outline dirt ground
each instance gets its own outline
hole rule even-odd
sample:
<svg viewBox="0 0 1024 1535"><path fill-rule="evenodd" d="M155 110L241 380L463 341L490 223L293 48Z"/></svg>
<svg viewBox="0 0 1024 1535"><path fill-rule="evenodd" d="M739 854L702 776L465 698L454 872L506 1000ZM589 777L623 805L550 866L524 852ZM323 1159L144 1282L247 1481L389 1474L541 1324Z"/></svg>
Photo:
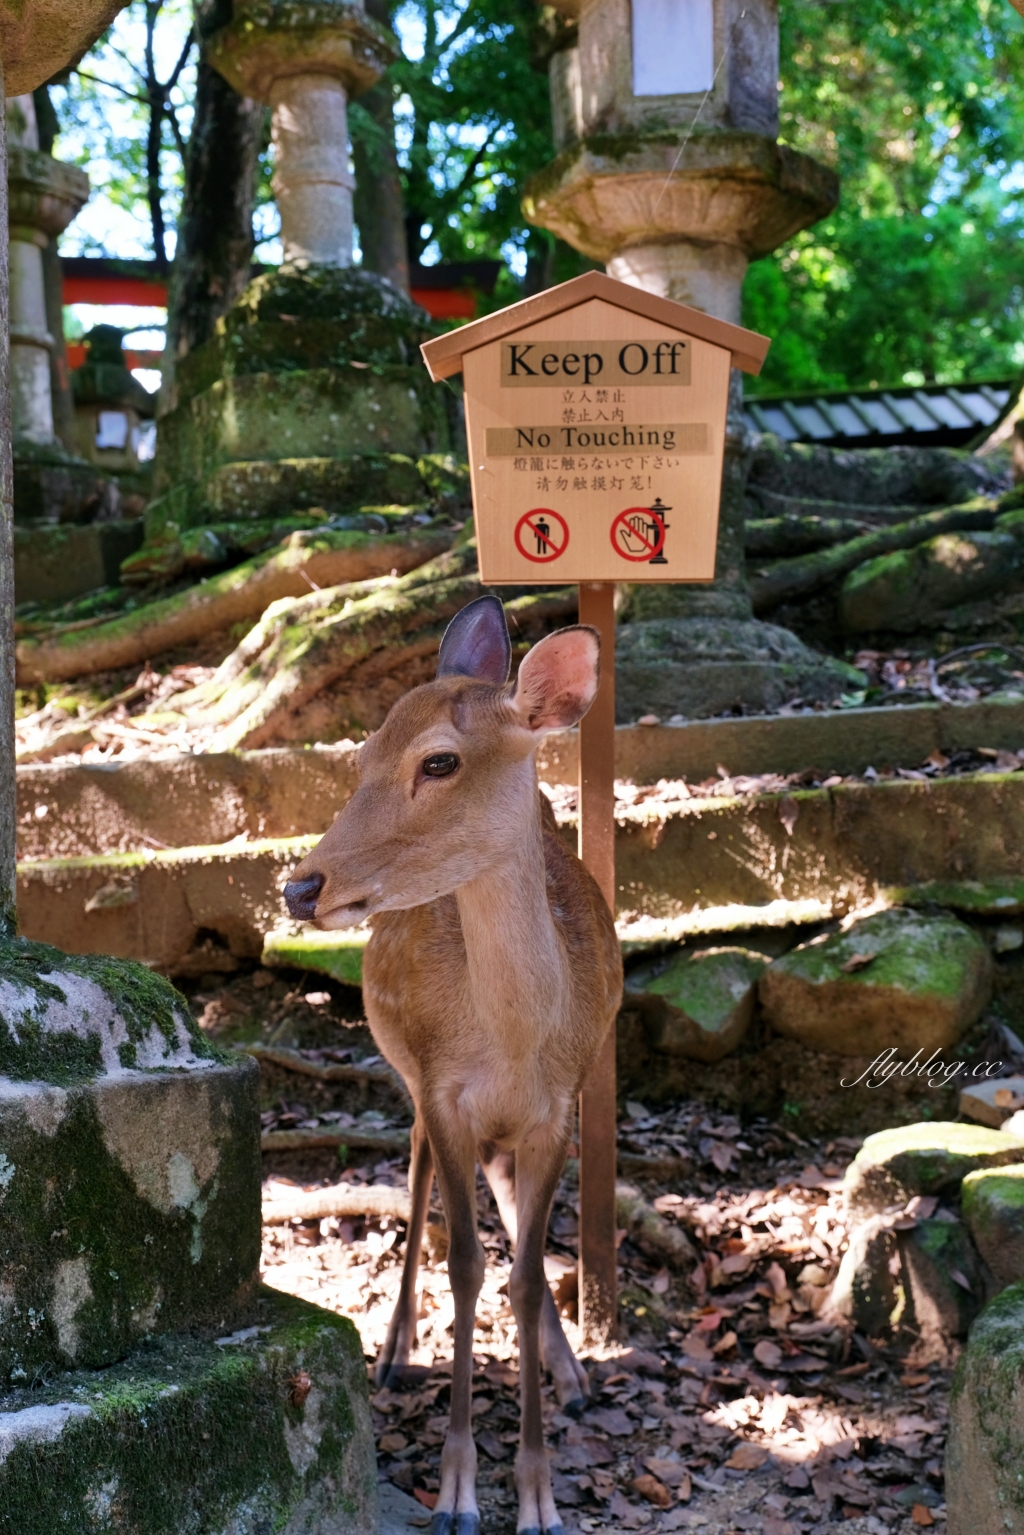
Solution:
<svg viewBox="0 0 1024 1535"><path fill-rule="evenodd" d="M620 1232L620 1338L613 1347L584 1353L592 1397L579 1421L564 1414L545 1385L545 1414L556 1496L568 1531L676 1530L797 1535L843 1529L854 1535L940 1526L945 1516L942 1473L950 1365L915 1363L915 1338L905 1331L897 1348L848 1332L828 1317L829 1291L848 1237L840 1179L859 1142L855 1136L813 1140L762 1118L747 1122L686 1099L652 1108L630 1098L619 1111L620 1171L669 1227L685 1232L694 1251L679 1272L668 1266L637 1229ZM354 1319L371 1369L395 1303L404 1251L404 1225L397 1220L331 1219L265 1227L263 1263L266 1282ZM358 1016L358 995L315 978L255 976L200 981L191 1003L206 1030L223 1041L259 1040L301 1050L306 1061L375 1064L373 1041ZM513 1461L518 1435L516 1338L506 1292L511 1252L483 1182L478 1201L487 1268L476 1319L474 1400L481 1508L486 1535L514 1535ZM381 1476L419 1500L425 1526L436 1491L450 1385L452 1308L445 1267L423 1258L418 1348L404 1390L371 1389ZM400 1094L382 1082L330 1083L263 1061L264 1132L315 1124L400 1137L410 1118ZM405 1186L406 1158L343 1146L266 1153L264 1190L272 1195L334 1183ZM547 1265L571 1343L577 1343L575 1269L578 1210L575 1163L570 1159L552 1212Z"/></svg>

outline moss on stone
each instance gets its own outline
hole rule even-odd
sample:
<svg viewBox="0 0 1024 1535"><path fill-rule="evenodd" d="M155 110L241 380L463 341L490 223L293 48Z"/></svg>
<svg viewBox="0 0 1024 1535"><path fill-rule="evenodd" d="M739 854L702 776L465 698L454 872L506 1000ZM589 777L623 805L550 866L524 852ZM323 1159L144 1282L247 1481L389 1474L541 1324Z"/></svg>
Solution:
<svg viewBox="0 0 1024 1535"><path fill-rule="evenodd" d="M370 936L369 932L304 932L297 934L281 931L267 934L260 963L270 967L280 966L311 970L328 975L341 982L358 987L362 986L362 965L365 948Z"/></svg>
<svg viewBox="0 0 1024 1535"><path fill-rule="evenodd" d="M250 1300L258 1269L260 1233L260 1170L258 1128L258 1067L233 1055L233 1066L147 1074L132 1072L66 1088L32 1083L21 1088L9 1083L0 1096L0 1145L4 1159L0 1253L0 1381L24 1379L55 1366L111 1364L143 1337L206 1322L223 1323Z"/></svg>
<svg viewBox="0 0 1024 1535"><path fill-rule="evenodd" d="M817 984L827 982L850 988L891 986L908 991L922 991L946 997L956 996L963 984L964 964L987 952L981 939L966 925L945 916L915 916L905 911L889 910L860 920L842 932L802 945L776 962L776 968ZM871 965L847 970L842 968L854 960L873 954Z"/></svg>
<svg viewBox="0 0 1024 1535"><path fill-rule="evenodd" d="M1000 1289L1024 1279L1024 1165L997 1170L979 1170L968 1175L964 1180L961 1193L963 1217L978 1248Z"/></svg>
<svg viewBox="0 0 1024 1535"><path fill-rule="evenodd" d="M51 1017L48 1004L56 1003L61 1010L69 1005L67 977L93 983L110 1003L128 1036L120 1047L128 1052L121 1065L135 1065L139 1045L152 1040L154 1029L164 1038L167 1055L183 1047L198 1060L215 1060L219 1055L192 1019L186 1000L168 982L139 963L100 955L69 955L49 945L17 939L0 942L0 986L7 985L0 1021L0 1073L17 1081L45 1081L64 1085L97 1075L103 1070L99 1029L104 1026L98 1019L93 1033L76 1033L72 1018ZM80 1021L88 1029L89 1018Z"/></svg>
<svg viewBox="0 0 1024 1535"><path fill-rule="evenodd" d="M980 1169L1024 1162L1024 1142L1003 1132L967 1123L945 1122L923 1122L891 1129L869 1136L847 1171L844 1188L848 1203L854 1208L883 1210L904 1204L914 1195L954 1193L968 1174Z"/></svg>
<svg viewBox="0 0 1024 1535"><path fill-rule="evenodd" d="M47 1440L43 1432L13 1443L0 1465L0 1526L23 1535L51 1535L58 1530L90 1531L98 1535L223 1535L224 1531L364 1532L375 1528L377 1493L364 1364L357 1332L348 1320L264 1288L250 1317L251 1327L221 1345L191 1337L159 1339L99 1374L77 1371L39 1389L0 1396L0 1435L26 1407L47 1410L65 1426ZM294 1385L303 1372L311 1385L303 1401Z"/></svg>
<svg viewBox="0 0 1024 1535"><path fill-rule="evenodd" d="M1011 1535L1024 1529L1024 1281L1007 1288L978 1315L953 1376L951 1391L951 1416L946 1465L947 1497L950 1528L959 1531L970 1529L980 1535Z"/></svg>
<svg viewBox="0 0 1024 1535"><path fill-rule="evenodd" d="M663 959L632 972L625 985L628 996L637 1002L648 1018L654 1047L666 1053L704 1061L720 1060L738 1046L752 1019L757 980L769 962L763 955L737 947L724 947L674 955L666 965Z"/></svg>
<svg viewBox="0 0 1024 1535"><path fill-rule="evenodd" d="M987 881L931 881L910 887L891 887L885 891L885 898L896 904L911 907L940 907L972 913L976 915L1017 915L1024 912L1024 880L999 879ZM1012 775L998 775L1007 778Z"/></svg>

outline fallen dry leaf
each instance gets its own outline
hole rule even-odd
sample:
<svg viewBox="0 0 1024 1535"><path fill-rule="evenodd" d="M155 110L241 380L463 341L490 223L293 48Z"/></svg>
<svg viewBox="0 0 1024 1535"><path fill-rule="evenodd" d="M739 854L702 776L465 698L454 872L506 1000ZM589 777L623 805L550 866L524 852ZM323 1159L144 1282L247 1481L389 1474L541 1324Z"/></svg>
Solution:
<svg viewBox="0 0 1024 1535"><path fill-rule="evenodd" d="M765 1339L756 1344L753 1351L754 1358L767 1369L772 1370L778 1368L783 1356L780 1348L770 1340Z"/></svg>
<svg viewBox="0 0 1024 1535"><path fill-rule="evenodd" d="M735 1347L737 1340L737 1334L733 1331L727 1331L719 1341L713 1345L712 1352L716 1355L724 1353Z"/></svg>
<svg viewBox="0 0 1024 1535"><path fill-rule="evenodd" d="M933 1525L935 1521L934 1517L930 1510L924 1505L920 1504L915 1504L911 1511L911 1517L913 1522L918 1526L927 1527Z"/></svg>
<svg viewBox="0 0 1024 1535"><path fill-rule="evenodd" d="M667 1508L671 1506L673 1500L669 1489L657 1478L649 1473L644 1473L634 1479L631 1485L635 1491L656 1507Z"/></svg>
<svg viewBox="0 0 1024 1535"><path fill-rule="evenodd" d="M924 1373L908 1373L900 1377L900 1384L906 1387L916 1387L930 1383L930 1377Z"/></svg>
<svg viewBox="0 0 1024 1535"><path fill-rule="evenodd" d="M415 1498L425 1507L432 1510L437 1502L438 1494L435 1492L429 1492L416 1486L413 1490Z"/></svg>
<svg viewBox="0 0 1024 1535"><path fill-rule="evenodd" d="M756 1470L763 1466L768 1458L769 1452L766 1447L743 1441L737 1445L731 1455L724 1463L727 1469L743 1471Z"/></svg>

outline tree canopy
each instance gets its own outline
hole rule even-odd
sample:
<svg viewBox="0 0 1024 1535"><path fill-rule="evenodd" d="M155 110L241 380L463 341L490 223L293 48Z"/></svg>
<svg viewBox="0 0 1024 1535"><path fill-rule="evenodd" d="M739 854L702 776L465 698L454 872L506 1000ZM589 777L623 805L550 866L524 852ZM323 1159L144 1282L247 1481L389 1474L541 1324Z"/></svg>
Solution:
<svg viewBox="0 0 1024 1535"><path fill-rule="evenodd" d="M781 137L836 167L843 182L837 212L751 267L745 289L745 322L775 337L759 392L1009 375L1024 366L1021 270L1024 245L1024 21L1003 0L860 0L854 7L818 0L781 0ZM403 49L385 81L392 111L383 115L354 102L350 117L353 142L371 161L393 130L410 260L503 258L505 266L494 303L505 303L589 265L573 251L523 221L520 187L553 156L546 72L546 13L530 0L376 0L398 33ZM55 99L65 136L74 136L75 158L104 167L106 196L135 218L157 257L177 218L196 51L186 52L191 18L184 0L135 0ZM161 57L146 55L145 37L166 33ZM265 155L257 202L269 202ZM273 212L264 210L261 235L273 234Z"/></svg>

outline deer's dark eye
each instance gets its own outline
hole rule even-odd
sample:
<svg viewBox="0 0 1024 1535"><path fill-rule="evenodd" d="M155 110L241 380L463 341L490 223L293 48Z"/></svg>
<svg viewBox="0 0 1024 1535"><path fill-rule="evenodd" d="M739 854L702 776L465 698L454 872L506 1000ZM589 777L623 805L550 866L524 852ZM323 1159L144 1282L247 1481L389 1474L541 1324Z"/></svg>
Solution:
<svg viewBox="0 0 1024 1535"><path fill-rule="evenodd" d="M439 778L449 776L456 771L460 764L459 756L452 752L440 752L429 756L422 762L422 772L426 777Z"/></svg>

